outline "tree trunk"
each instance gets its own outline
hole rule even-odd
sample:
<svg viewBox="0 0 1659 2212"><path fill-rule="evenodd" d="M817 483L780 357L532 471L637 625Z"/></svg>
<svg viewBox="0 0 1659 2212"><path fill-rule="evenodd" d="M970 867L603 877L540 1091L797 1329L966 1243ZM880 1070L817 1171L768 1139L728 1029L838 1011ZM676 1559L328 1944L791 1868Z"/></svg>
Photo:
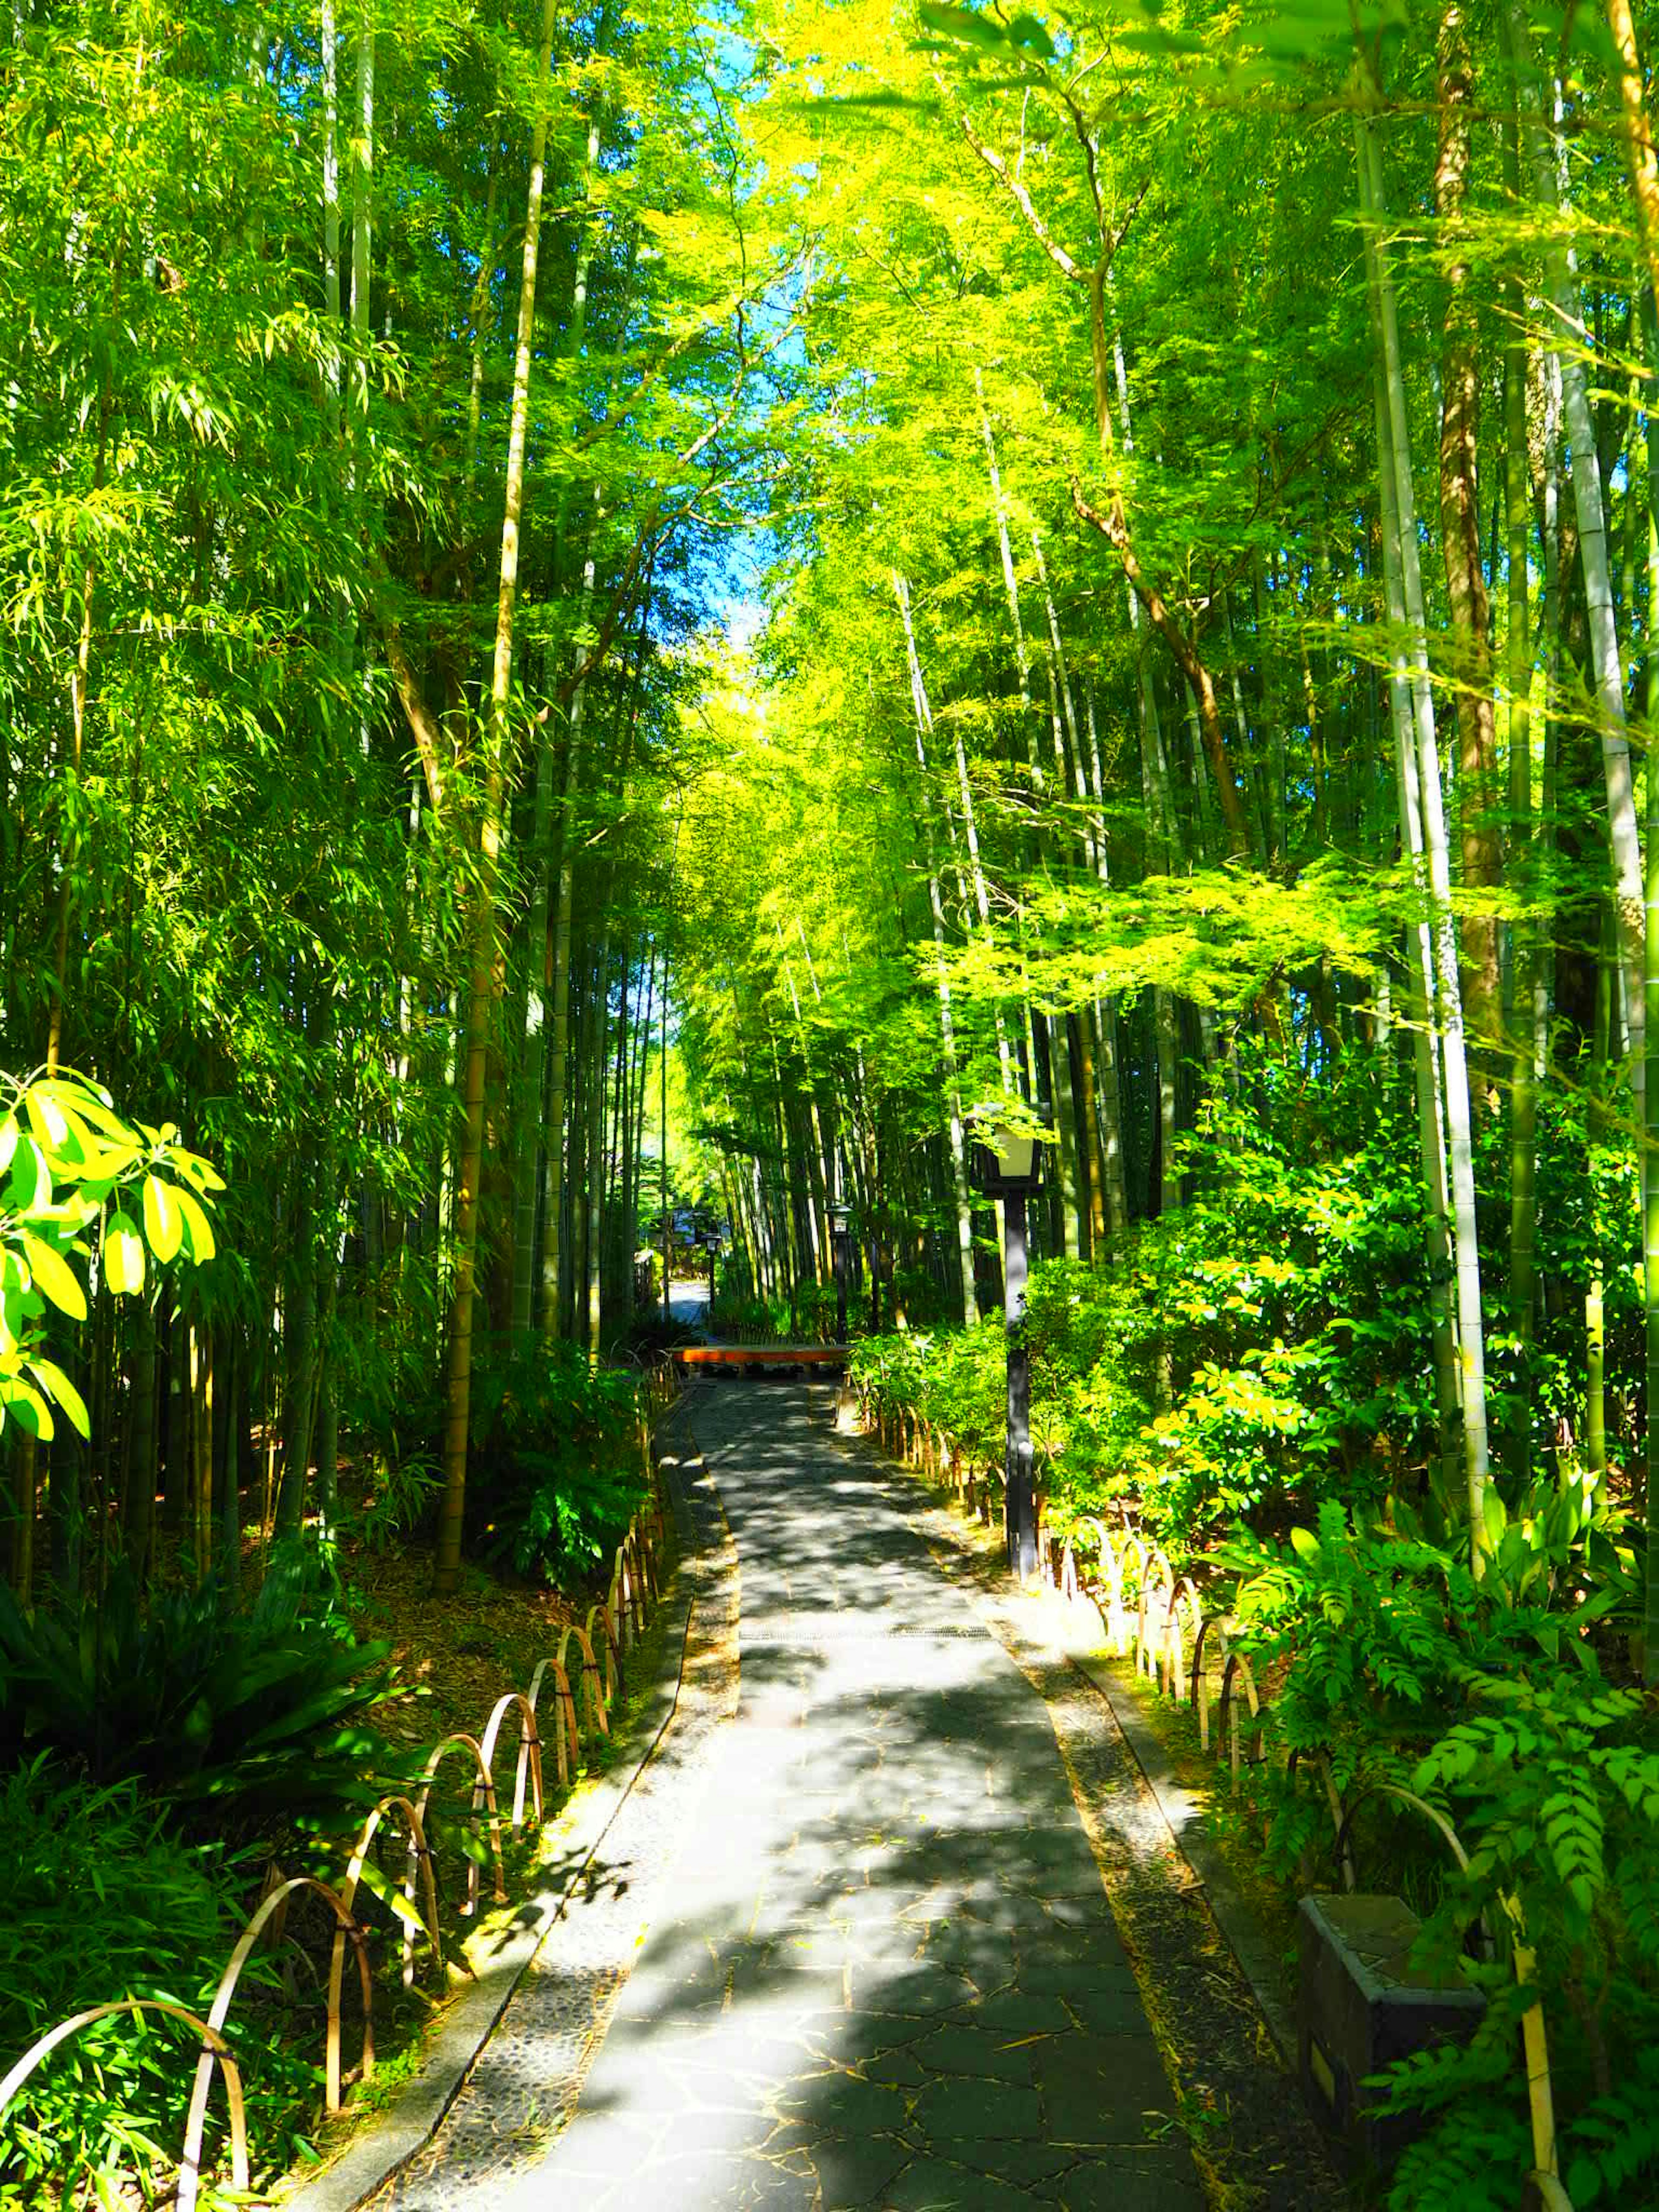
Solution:
<svg viewBox="0 0 1659 2212"><path fill-rule="evenodd" d="M1259 546L1252 550L1251 569L1255 629L1258 690L1267 744L1261 768L1266 784L1266 818L1269 860L1282 866L1288 857L1285 719L1273 675L1278 659L1270 633L1270 606L1263 560Z"/></svg>
<svg viewBox="0 0 1659 2212"><path fill-rule="evenodd" d="M1655 1146L1659 1144L1659 767L1650 751L1646 770L1647 868L1645 884L1645 1045L1647 1060L1643 1144L1649 1167L1643 1187L1643 1249L1644 1295L1646 1443L1644 1678L1650 1688L1659 1682L1659 1169L1655 1166ZM1659 604L1659 533L1650 523L1649 581L1649 650L1645 706L1650 732L1659 727L1659 653L1652 641L1652 629ZM1654 469L1659 432L1649 413L1650 470Z"/></svg>
<svg viewBox="0 0 1659 2212"><path fill-rule="evenodd" d="M1092 1008L1085 1005L1075 1017L1080 1087L1080 1132L1086 1139L1089 1195L1090 1252L1091 1260L1098 1265L1106 1255L1108 1232L1103 1171L1097 1106L1097 1080L1093 1047Z"/></svg>
<svg viewBox="0 0 1659 2212"><path fill-rule="evenodd" d="M532 1327L536 1274L536 1229L541 1176L541 1116L546 1077L549 921L549 889L551 869L553 745L545 728L538 732L530 849L531 894L525 927L525 958L527 969L517 1105L513 1119L513 1138L516 1156L514 1198L513 1268L509 1327L514 1340L527 1338Z"/></svg>
<svg viewBox="0 0 1659 2212"><path fill-rule="evenodd" d="M1510 1324L1517 1346L1518 1410L1512 1452L1513 1472L1520 1482L1529 1474L1535 1285L1536 1087L1542 1073L1535 1060L1535 992L1541 988L1541 963L1536 957L1536 923L1525 916L1513 926L1511 960L1514 1045L1511 1056ZM1508 568L1507 676L1509 726L1509 804L1512 878L1525 896L1535 876L1530 851L1531 763L1530 698L1534 657L1528 576L1528 516L1526 403L1527 349L1521 301L1516 301L1516 336L1505 351L1505 499Z"/></svg>
<svg viewBox="0 0 1659 2212"><path fill-rule="evenodd" d="M318 1279L315 1167L311 1158L302 1157L295 1181L290 1219L289 1267L282 1313L284 1363L283 1474L276 1508L276 1530L280 1536L295 1535L302 1526L313 1436Z"/></svg>
<svg viewBox="0 0 1659 2212"><path fill-rule="evenodd" d="M147 1299L137 1300L129 1345L130 1401L127 1467L122 1522L126 1558L141 1584L149 1574L155 1492L155 1414L157 1349L151 1311Z"/></svg>
<svg viewBox="0 0 1659 2212"><path fill-rule="evenodd" d="M560 1036L556 1004L553 1028L554 1102L538 1145L536 1128L546 1083L550 1042L545 967L550 900L554 863L553 749L550 716L538 728L532 845L532 888L526 930L529 959L544 964L542 987L529 994L534 1023L527 1027L519 1124L514 1259L511 1325L515 1334L527 1334L532 1328L535 1280L534 1231L539 1185L552 1278L557 1280L568 1029ZM558 875L552 950L554 993L568 1018L574 814L586 685L579 683L573 696L567 731L564 786L557 811ZM593 232L585 222L577 252L567 357L577 361L583 351ZM597 122L592 122L587 137L581 202L586 209L599 155L600 136ZM592 546L584 567L579 656L595 583ZM559 1297L546 1297L546 1253L544 1264L544 1335L550 1341L558 1333Z"/></svg>
<svg viewBox="0 0 1659 2212"><path fill-rule="evenodd" d="M1410 641L1408 647L1424 850L1431 897L1455 1269L1463 1440L1473 1556L1478 1573L1486 1547L1484 1503L1489 1458L1480 1279L1475 1207L1470 1103L1456 946L1450 914L1449 866L1432 700L1425 642L1426 635L1408 429L1392 281L1380 236L1371 247L1386 386L1395 484L1394 514ZM1362 121L1359 132L1372 220L1379 225L1386 214L1381 162L1375 132Z"/></svg>
<svg viewBox="0 0 1659 2212"><path fill-rule="evenodd" d="M359 26L356 58L357 109L353 152L350 325L352 337L354 396L360 438L368 406L372 227L375 36L372 15L366 7Z"/></svg>
<svg viewBox="0 0 1659 2212"><path fill-rule="evenodd" d="M1547 276L1555 317L1567 340L1551 348L1559 376L1570 460L1570 473L1586 602L1607 811L1608 840L1616 902L1631 1082L1638 1127L1644 1127L1645 1070L1645 891L1607 545L1602 475L1590 404L1585 362L1595 349L1583 323L1574 257L1564 247L1554 244L1547 256ZM1559 209L1559 191L1549 131L1537 112L1524 19L1512 0L1506 16L1535 197L1547 216Z"/></svg>
<svg viewBox="0 0 1659 2212"><path fill-rule="evenodd" d="M1083 1196L1078 1136L1078 1124L1066 1018L1062 1013L1047 1017L1046 1034L1049 1061L1054 1125L1054 1146L1059 1174L1058 1193L1064 1254L1075 1261L1082 1257Z"/></svg>
<svg viewBox="0 0 1659 2212"><path fill-rule="evenodd" d="M1443 236L1455 241L1455 254L1447 269L1448 301L1441 359L1442 416L1439 456L1441 530L1451 619L1459 769L1458 780L1462 879L1465 890L1496 888L1501 879L1501 857L1492 811L1497 795L1497 751L1487 595L1482 570L1477 481L1480 384L1479 314L1464 237L1463 212L1470 169L1472 77L1465 0L1447 0L1439 25L1437 52L1438 145L1435 173L1436 207ZM1497 922L1491 915L1467 915L1461 923L1466 1012L1476 1045L1495 1042L1500 1024Z"/></svg>
<svg viewBox="0 0 1659 2212"><path fill-rule="evenodd" d="M1445 1133L1442 1118L1442 1057L1434 1051L1432 1032L1437 965L1443 982L1448 963L1436 940L1443 934L1443 910L1435 913L1433 872L1426 863L1420 735L1425 684L1420 629L1409 651L1402 641L1391 645L1389 690L1393 717L1401 844L1410 861L1425 912L1409 928L1408 998L1414 1040L1420 1139L1428 1210L1430 1290L1442 1459L1449 1462L1462 1421L1468 1377L1447 1294L1447 1281L1457 1271L1450 1229ZM1409 467L1401 471L1395 449L1397 425L1403 418L1387 338L1389 301L1380 249L1368 240L1365 251L1374 325L1378 340L1376 394L1383 560L1389 620L1396 641L1404 639L1411 603L1407 586L1402 501L1411 499ZM1358 125L1361 211L1374 218L1378 211L1370 174L1369 126ZM1449 963L1454 994L1457 981L1455 951ZM1433 751L1431 719L1431 756L1437 782L1437 753Z"/></svg>
<svg viewBox="0 0 1659 2212"><path fill-rule="evenodd" d="M338 1480L337 1454L338 1440L335 1386L334 1332L339 1272L335 1227L331 1213L322 1263L323 1273L319 1286L316 1357L313 1371L314 1409L313 1425L313 1450L317 1469L317 1497L319 1510L325 1527L332 1528L336 1516Z"/></svg>
<svg viewBox="0 0 1659 2212"><path fill-rule="evenodd" d="M545 148L551 49L556 15L553 0L545 0L538 75L506 478L495 637L481 810L478 867L471 927L471 963L466 1028L465 1129L459 1166L455 1285L451 1313L444 1446L444 1490L439 1521L434 1586L440 1595L452 1595L459 1583L472 1376L472 1327L477 1255L478 1195L483 1161L485 1077L491 1024L500 987L495 896L510 741L508 711Z"/></svg>
<svg viewBox="0 0 1659 2212"><path fill-rule="evenodd" d="M167 1316L165 1345L167 1387L166 1398L165 1459L159 1567L170 1577L177 1564L185 1528L189 1471L188 1399L185 1346L186 1327L177 1310Z"/></svg>
<svg viewBox="0 0 1659 2212"><path fill-rule="evenodd" d="M964 1324L970 1328L977 1324L978 1310L973 1263L971 1216L967 1176L963 1120L952 1019L951 993L945 960L945 929L928 790L928 770L926 739L933 724L914 636L908 585L901 574L894 569L891 579L902 617L911 687L921 782L921 800L927 839L929 898L934 945L942 1054L945 1062L949 1115L948 1133L957 1218L958 1255Z"/></svg>
<svg viewBox="0 0 1659 2212"><path fill-rule="evenodd" d="M569 997L574 878L575 803L580 783L586 685L579 682L572 696L567 737L565 778L560 811L560 854L552 953L551 1072L549 1109L544 1129L543 1289L542 1334L548 1342L555 1341L562 1333L561 1240L563 1223L566 1117L569 1085ZM584 565L582 592L585 620L592 604L596 573L595 552L592 542ZM593 526L596 533L601 517L596 510Z"/></svg>
<svg viewBox="0 0 1659 2212"><path fill-rule="evenodd" d="M1648 1167L1643 1180L1643 1242L1645 1322L1646 1522L1644 1672L1649 1687L1659 1683L1659 1172L1655 1170L1654 1152L1659 1142L1659 776L1650 753L1647 768L1647 849L1644 890L1644 1090L1640 1152ZM1619 77L1627 150L1652 302L1659 301L1659 160L1656 159L1629 0L1607 0L1607 15L1620 60ZM1647 716L1651 732L1659 701L1659 659L1649 642ZM1650 635L1659 606L1659 552L1650 552L1648 625ZM1655 423L1651 401L1647 410L1650 487L1655 479ZM1651 344L1649 349L1650 373L1659 368Z"/></svg>
<svg viewBox="0 0 1659 2212"><path fill-rule="evenodd" d="M1121 1129L1122 1115L1115 1000L1109 997L1095 1000L1092 1011L1098 1042L1097 1060L1102 1126L1101 1153L1109 1252L1120 1250L1128 1225Z"/></svg>
<svg viewBox="0 0 1659 2212"><path fill-rule="evenodd" d="M1158 988L1153 994L1156 1039L1160 1175L1158 1194L1158 1212L1161 1215L1179 1209L1182 1203L1182 1182L1173 1160L1177 1140L1177 1041L1175 1001L1170 992Z"/></svg>
<svg viewBox="0 0 1659 2212"><path fill-rule="evenodd" d="M204 1321L191 1326L189 1336L192 1467L192 1550L197 1581L204 1580L211 1571L213 1546L214 1412L214 1384L211 1330Z"/></svg>
<svg viewBox="0 0 1659 2212"><path fill-rule="evenodd" d="M775 920L785 977L793 1013L805 1078L811 1143L809 1148L810 1199L819 1226L816 1244L820 1283L828 1279L828 1261L833 1244L829 1216L829 1195L824 1170L827 1156L807 1033L781 921ZM985 896L971 814L968 815L969 850L980 897ZM958 762L961 766L961 746L958 739ZM966 792L965 770L963 767L963 788Z"/></svg>
<svg viewBox="0 0 1659 2212"><path fill-rule="evenodd" d="M605 1074L609 1037L609 973L611 934L608 921L601 932L593 966L592 984L588 1000L586 1047L585 1231L584 1240L585 1276L581 1331L590 1359L597 1363L600 1354L602 1211L604 1195ZM602 896L599 908L609 915L609 896Z"/></svg>
<svg viewBox="0 0 1659 2212"><path fill-rule="evenodd" d="M464 478L471 506L476 476L477 459L481 431L486 319L495 264L495 216L497 179L492 159L488 180L483 228L470 313L471 371L464 463Z"/></svg>
<svg viewBox="0 0 1659 2212"><path fill-rule="evenodd" d="M49 1012L46 1062L46 1074L55 1076L60 1066L76 873L76 841L72 833L64 834L59 858L61 878L58 895L53 962L53 983ZM81 610L75 663L70 674L71 739L70 766L71 782L78 783L83 764L91 649L93 607L97 579L96 563L89 555L82 565L81 579ZM98 434L92 485L94 498L101 489L105 474L109 419L112 409L107 375L100 384L98 408ZM33 1452L32 1440L25 1440L24 1457L28 1462L28 1480L33 1486Z"/></svg>
<svg viewBox="0 0 1659 2212"><path fill-rule="evenodd" d="M323 97L322 193L324 214L323 264L326 338L324 374L324 396L331 437L337 437L341 395L340 325L342 299L341 276L341 213L338 143L338 42L334 0L320 0L319 39Z"/></svg>
<svg viewBox="0 0 1659 2212"><path fill-rule="evenodd" d="M216 1383L214 1404L214 1455L219 1498L219 1524L216 1540L218 1570L227 1604L233 1606L240 1592L240 1486L245 1468L243 1449L246 1354L240 1331L234 1323L225 1323L216 1334L215 1365Z"/></svg>

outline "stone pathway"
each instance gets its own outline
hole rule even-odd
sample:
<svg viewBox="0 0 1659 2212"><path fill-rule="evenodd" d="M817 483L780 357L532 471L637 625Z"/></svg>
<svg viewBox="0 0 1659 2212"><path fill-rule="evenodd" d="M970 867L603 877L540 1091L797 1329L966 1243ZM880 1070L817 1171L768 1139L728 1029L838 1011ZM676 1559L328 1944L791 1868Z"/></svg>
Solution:
<svg viewBox="0 0 1659 2212"><path fill-rule="evenodd" d="M639 1953L630 1976L614 1964L595 2001L589 1938L561 1923L429 2153L388 2199L411 2212L470 2206L620 2208L968 2208L1021 2202L1125 2212L1197 2212L1204 2199L1042 1700L933 1563L908 1516L915 1486L830 1442L823 1387L721 1383L689 1393L680 1419L704 1452L735 1542L702 1597L705 1685L684 1707L610 1854L629 1871L610 1912L611 1958L627 1926ZM734 1619L740 1662L733 1717L727 1639ZM572 2058L585 2003L588 2048ZM539 2051L552 2085L536 2100Z"/></svg>

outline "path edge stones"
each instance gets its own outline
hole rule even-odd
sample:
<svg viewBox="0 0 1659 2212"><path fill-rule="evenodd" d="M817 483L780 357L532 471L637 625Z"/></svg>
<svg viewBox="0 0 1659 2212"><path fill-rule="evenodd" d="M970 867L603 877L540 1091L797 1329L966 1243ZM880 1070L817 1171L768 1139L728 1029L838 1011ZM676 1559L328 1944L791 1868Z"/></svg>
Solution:
<svg viewBox="0 0 1659 2212"><path fill-rule="evenodd" d="M622 1809L675 1719L684 1680L698 1585L691 1567L700 1551L688 1484L708 1473L693 1445L684 1457L664 1455L663 1464L679 1540L679 1551L662 1610L663 1627L658 1674L633 1726L634 1755L576 1796L550 1833L559 1839L561 1875L552 1887L530 1893L517 1908L523 1916L489 1968L455 1998L429 2037L424 2063L383 2112L365 2125L330 2164L275 2200L284 2212L353 2212L375 2197L430 2143L461 2092L532 1963L582 1881ZM659 1425L659 1434L672 1429L678 1403Z"/></svg>
<svg viewBox="0 0 1659 2212"><path fill-rule="evenodd" d="M1179 1778L1167 1753L1156 1722L1146 1712L1115 1662L1098 1653L1073 1650L1066 1654L1071 1664L1103 1700L1146 1780L1176 1848L1205 1890L1213 1918L1235 1957L1286 2072L1294 2077L1299 2060L1293 2006L1285 1990L1278 1948L1259 1919L1210 1831L1202 1805ZM1064 1601L1045 1592L1055 1606Z"/></svg>

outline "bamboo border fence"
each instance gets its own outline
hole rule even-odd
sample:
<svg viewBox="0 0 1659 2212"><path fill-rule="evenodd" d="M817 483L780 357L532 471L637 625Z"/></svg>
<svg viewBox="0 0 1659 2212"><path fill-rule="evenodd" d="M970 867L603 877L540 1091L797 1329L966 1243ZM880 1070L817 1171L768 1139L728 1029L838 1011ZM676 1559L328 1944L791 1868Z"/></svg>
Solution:
<svg viewBox="0 0 1659 2212"><path fill-rule="evenodd" d="M462 1755L473 1775L467 1819L475 1841L457 1919L475 1918L480 1893L481 1816L486 1816L495 1903L507 1902L495 1771L501 1729L509 1717L517 1721L516 1765L509 1827L539 1826L544 1817L543 1749L537 1702L550 1680L555 1701L552 1740L558 1784L568 1786L583 1745L607 1739L628 1655L642 1635L666 1585L667 1519L653 1431L682 1387L671 1363L664 1359L639 1377L641 1448L649 1493L614 1553L605 1597L589 1607L583 1624L565 1626L554 1652L538 1659L526 1692L507 1691L497 1699L479 1735L455 1732L432 1747L413 1797L395 1791L382 1797L362 1821L337 1886L307 1874L287 1878L275 1867L231 1954L205 2020L172 2001L128 1995L74 2014L40 2035L0 2079L0 2118L51 2052L99 2021L121 2012L155 2012L183 2021L199 2040L177 2176L175 2212L196 2212L212 2076L218 2069L225 2083L233 2187L249 2187L248 2142L241 2075L224 2033L244 1967L262 1935L280 1931L291 1897L306 1891L319 1896L335 1917L327 1992L324 2106L331 2116L343 2110L346 2087L374 2078L373 1979L367 1927L356 1911L371 1844L392 1815L398 1821L406 1849L399 1890L403 1985L413 1986L417 1930L437 1972L444 1970L436 1882L426 1832L430 1796L439 1770L453 1753ZM362 2021L361 2056L349 2074L342 2066L343 1971L348 1942L356 1958Z"/></svg>

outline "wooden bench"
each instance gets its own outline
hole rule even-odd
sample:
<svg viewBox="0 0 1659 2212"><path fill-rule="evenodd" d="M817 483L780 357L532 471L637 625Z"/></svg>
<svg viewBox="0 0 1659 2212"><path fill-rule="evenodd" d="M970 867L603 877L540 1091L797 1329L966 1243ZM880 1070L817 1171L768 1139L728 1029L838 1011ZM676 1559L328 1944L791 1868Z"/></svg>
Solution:
<svg viewBox="0 0 1659 2212"><path fill-rule="evenodd" d="M755 1375L793 1370L803 1376L814 1370L844 1370L847 1356L845 1347L833 1346L738 1345L710 1345L678 1347L672 1354L675 1364L684 1369L710 1369L716 1374Z"/></svg>

